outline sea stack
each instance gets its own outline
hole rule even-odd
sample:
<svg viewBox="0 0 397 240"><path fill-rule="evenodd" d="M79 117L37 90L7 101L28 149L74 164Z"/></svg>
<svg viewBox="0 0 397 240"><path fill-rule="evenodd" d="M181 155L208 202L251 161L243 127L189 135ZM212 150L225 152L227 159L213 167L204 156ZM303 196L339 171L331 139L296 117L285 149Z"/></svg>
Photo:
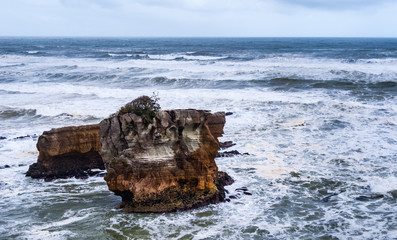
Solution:
<svg viewBox="0 0 397 240"><path fill-rule="evenodd" d="M127 212L165 212L183 210L223 201L225 196L224 185L231 184L233 180L225 173L219 172L215 161L220 145L217 138L222 135L225 122L225 114L221 112L213 114L205 110L184 109L172 110L160 110L156 101L146 96L143 96L127 104L114 114L100 123L100 133L102 147L100 153L104 162L107 172L105 179L110 190L122 197L122 203L118 206Z"/></svg>
<svg viewBox="0 0 397 240"><path fill-rule="evenodd" d="M95 125L73 126L53 129L49 131L44 131L42 135L39 138L36 146L39 152L37 163L32 164L25 176L30 176L33 178L44 178L48 180L56 178L64 178L76 176L77 177L85 171L92 169L104 169L104 165L99 152L101 146L99 132L99 124L93 124Z"/></svg>

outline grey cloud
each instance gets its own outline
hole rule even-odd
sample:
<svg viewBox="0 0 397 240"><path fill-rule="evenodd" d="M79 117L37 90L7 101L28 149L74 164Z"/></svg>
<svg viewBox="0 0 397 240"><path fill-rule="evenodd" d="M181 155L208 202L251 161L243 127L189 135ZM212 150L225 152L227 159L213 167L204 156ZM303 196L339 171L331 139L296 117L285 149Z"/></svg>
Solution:
<svg viewBox="0 0 397 240"><path fill-rule="evenodd" d="M210 7L214 6L218 2L213 2L210 0L129 0L131 1L139 3L143 5L155 6L160 7L171 8L180 9L184 9L201 8L205 6Z"/></svg>
<svg viewBox="0 0 397 240"><path fill-rule="evenodd" d="M77 0L59 0L64 6L73 7L93 5L108 9L116 7L128 7L135 3L147 6L166 8L190 10L222 11L223 10L232 8L236 6L240 9L243 8L248 8L251 6L258 6L254 3L269 3L288 4L297 6L301 6L309 8L318 8L334 10L349 9L359 9L364 7L380 5L387 2L392 2L396 0L246 0L244 3L239 0L83 0L85 1Z"/></svg>
<svg viewBox="0 0 397 240"><path fill-rule="evenodd" d="M392 2L394 0L279 0L282 2L291 3L289 4L299 5L311 8L322 8L343 9L349 9L360 8L369 6L373 5L377 5L388 2ZM264 0L262 1L266 1L268 0Z"/></svg>
<svg viewBox="0 0 397 240"><path fill-rule="evenodd" d="M85 1L79 0L59 0L63 6L79 8L84 7L90 7L94 6L99 7L106 9L121 8L133 8L138 4L144 6L164 8L181 9L191 9L201 4L199 3L204 3L211 2L211 0L83 0Z"/></svg>
<svg viewBox="0 0 397 240"><path fill-rule="evenodd" d="M220 10L220 11L236 7L240 9L243 8L250 8L250 6L260 6L255 3L268 3L272 5L272 3L278 3L283 5L286 3L288 4L310 8L318 8L339 10L342 9L359 9L364 7L381 5L388 2L393 2L396 0L247 0L243 1L239 0L87 0L83 1L79 0L62 0L60 1L85 2L90 2L104 7L116 4L125 5L132 3L138 3L142 5L176 9L197 10L208 10L206 11Z"/></svg>
<svg viewBox="0 0 397 240"><path fill-rule="evenodd" d="M87 0L83 1L79 0L60 0L59 2L63 5L67 7L78 7L90 5L93 5L104 8L112 8L118 6L120 6L119 5L118 1L106 0Z"/></svg>

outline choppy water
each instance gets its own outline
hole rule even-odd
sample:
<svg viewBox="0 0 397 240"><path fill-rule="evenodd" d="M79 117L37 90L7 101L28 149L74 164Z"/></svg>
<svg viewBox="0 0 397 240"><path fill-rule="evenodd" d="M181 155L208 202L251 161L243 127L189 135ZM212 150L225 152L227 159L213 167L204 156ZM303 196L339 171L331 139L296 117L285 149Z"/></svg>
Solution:
<svg viewBox="0 0 397 240"><path fill-rule="evenodd" d="M0 239L289 239L397 239L397 39L249 39L165 39L120 39L0 38ZM61 126L96 123L136 97L158 92L162 108L194 108L233 112L227 119L223 141L230 140L238 144L232 148L252 155L216 159L220 170L228 172L237 182L227 188L232 196L237 194L236 187L247 187L253 195L242 195L230 202L184 212L161 214L126 214L114 209L121 199L107 190L106 182L100 178L59 180L46 182L25 177L28 166L36 161L37 153L35 142L42 131Z"/></svg>

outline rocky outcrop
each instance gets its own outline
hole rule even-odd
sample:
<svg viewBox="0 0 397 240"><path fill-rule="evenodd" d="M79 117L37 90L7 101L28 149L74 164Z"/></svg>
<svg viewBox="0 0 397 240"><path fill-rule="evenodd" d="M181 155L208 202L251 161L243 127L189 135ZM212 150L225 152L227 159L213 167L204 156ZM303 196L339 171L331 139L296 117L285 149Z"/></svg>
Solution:
<svg viewBox="0 0 397 240"><path fill-rule="evenodd" d="M44 132L38 139L37 145L36 145L39 152L38 161L30 166L26 175L35 178L44 178L48 180L55 178L64 178L74 176L81 176L84 171L95 168L104 169L104 165L101 156L98 154L101 147L99 132L99 124L93 125L77 126L59 128Z"/></svg>
<svg viewBox="0 0 397 240"><path fill-rule="evenodd" d="M220 144L216 138L222 136L225 122L225 113L221 112L213 114L205 110L183 109L161 111L156 101L144 95L123 107L119 111L103 121L99 124L74 127L66 127L46 131L38 138L37 147L39 154L37 163L31 165L26 175L35 178L43 178L50 180L55 178L80 177L96 174L92 169L107 169L105 179L110 190L122 198L121 208L127 212L165 212L189 209L225 200L225 190L224 186L233 183L233 179L225 173L219 171L214 160L217 155Z"/></svg>
<svg viewBox="0 0 397 240"><path fill-rule="evenodd" d="M102 148L100 152L107 170L106 181L110 190L123 198L120 207L127 212L164 212L188 209L222 201L225 197L224 185L230 184L234 181L225 173L219 172L214 159L217 155L220 145L217 138L222 135L225 122L225 114L221 112L212 114L208 111L188 109L170 110L143 112L134 110L133 101L114 115L100 123L100 131Z"/></svg>
<svg viewBox="0 0 397 240"><path fill-rule="evenodd" d="M218 112L216 113L207 115L207 122L206 122L212 135L217 139L217 138L222 136L224 132L223 131L224 126L226 122L225 115L225 113L223 112Z"/></svg>

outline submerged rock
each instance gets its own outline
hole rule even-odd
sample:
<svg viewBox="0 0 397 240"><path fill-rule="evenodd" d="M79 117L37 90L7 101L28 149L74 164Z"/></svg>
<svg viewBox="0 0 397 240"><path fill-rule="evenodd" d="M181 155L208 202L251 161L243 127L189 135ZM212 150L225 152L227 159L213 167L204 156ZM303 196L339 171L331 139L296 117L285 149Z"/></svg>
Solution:
<svg viewBox="0 0 397 240"><path fill-rule="evenodd" d="M244 191L248 191L248 188L246 187L243 187L235 189L235 191L244 192Z"/></svg>
<svg viewBox="0 0 397 240"><path fill-rule="evenodd" d="M165 212L189 209L225 200L225 194L224 185L230 184L234 181L225 173L219 172L214 160L220 146L217 137L222 135L225 122L225 114L221 112L212 114L208 111L188 109L170 110L161 110L148 108L144 111L136 111L137 99L123 107L120 111L109 118L104 120L100 124L100 131L102 147L100 152L107 170L106 181L110 190L122 197L122 202L119 207L128 212Z"/></svg>
<svg viewBox="0 0 397 240"><path fill-rule="evenodd" d="M36 146L39 151L38 161L30 166L26 176L30 176L33 178L43 178L47 180L58 178L65 178L75 176L80 177L84 171L94 168L104 169L104 165L101 156L98 154L101 147L99 132L99 124L93 125L77 126L59 128L44 132L39 138Z"/></svg>
<svg viewBox="0 0 397 240"><path fill-rule="evenodd" d="M325 202L329 202L330 200L333 196L337 196L339 194L337 193L333 193L323 198L321 201Z"/></svg>
<svg viewBox="0 0 397 240"><path fill-rule="evenodd" d="M227 141L223 142L220 142L221 146L221 149L225 149L235 146L236 144L231 141Z"/></svg>
<svg viewBox="0 0 397 240"><path fill-rule="evenodd" d="M15 138L12 139L15 140L20 140L28 138L30 138L34 139L34 140L38 138L39 137L35 134L31 135L27 134L29 135L19 136Z"/></svg>
<svg viewBox="0 0 397 240"><path fill-rule="evenodd" d="M252 195L252 193L248 191L248 188L246 187L243 187L235 189L235 191L240 192L241 192L246 195Z"/></svg>
<svg viewBox="0 0 397 240"><path fill-rule="evenodd" d="M248 153L240 153L240 152L236 150L231 150L233 151L227 151L219 152L217 156L218 157L232 157L238 155L251 155Z"/></svg>
<svg viewBox="0 0 397 240"><path fill-rule="evenodd" d="M372 194L368 196L360 196L355 198L356 200L361 201L367 201L379 199L384 197L384 195L382 194Z"/></svg>

